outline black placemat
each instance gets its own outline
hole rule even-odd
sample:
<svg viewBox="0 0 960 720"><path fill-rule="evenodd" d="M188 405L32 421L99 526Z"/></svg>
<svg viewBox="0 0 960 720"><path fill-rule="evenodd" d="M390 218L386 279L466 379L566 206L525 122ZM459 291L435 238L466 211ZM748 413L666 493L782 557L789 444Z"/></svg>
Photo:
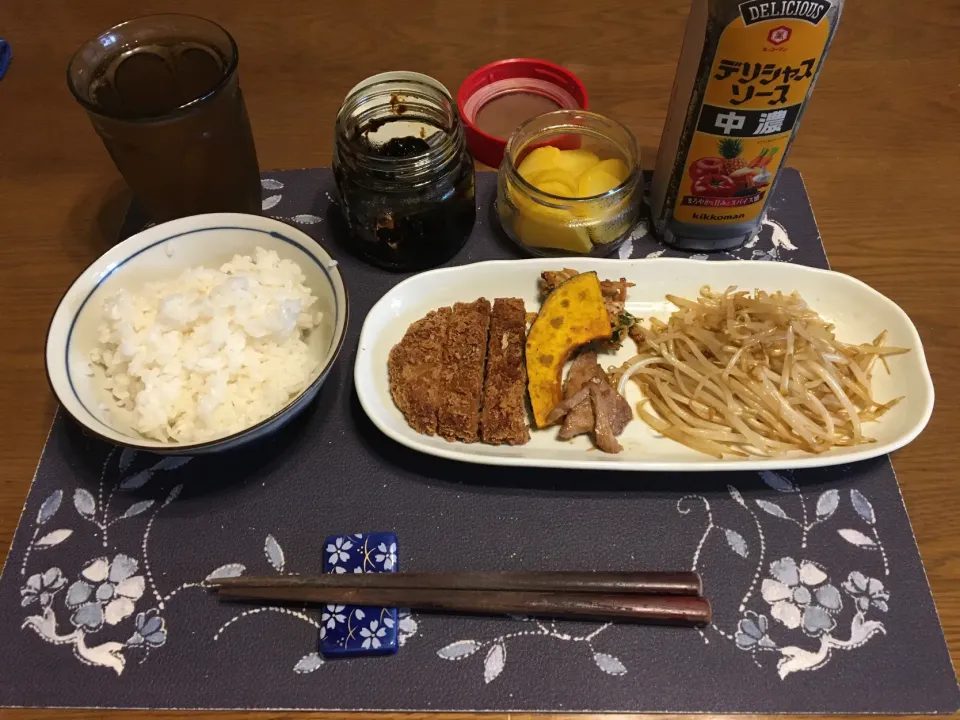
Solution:
<svg viewBox="0 0 960 720"><path fill-rule="evenodd" d="M887 458L832 469L787 473L689 475L564 472L469 466L418 455L386 439L365 418L352 387L352 369L359 327L372 303L403 277L369 268L339 249L330 229L331 175L326 169L267 173L264 208L306 229L337 256L351 295L353 313L345 349L314 407L288 428L257 446L218 457L178 461L113 449L84 436L70 421L56 417L0 583L0 700L4 705L175 708L434 710L655 711L729 713L902 713L955 711L960 704L957 683L892 468ZM395 529L399 536L401 566L407 570L691 568L702 571L717 623L706 630L422 615L400 617L401 652L395 657L325 662L316 654L319 612L221 605L198 585L210 574L320 572L325 534ZM762 234L733 257L827 265L799 174L786 170ZM479 223L469 244L453 263L512 257L512 249L493 231L487 211L494 185L492 175L478 178ZM639 231L628 249L637 257L666 253L652 238Z"/></svg>

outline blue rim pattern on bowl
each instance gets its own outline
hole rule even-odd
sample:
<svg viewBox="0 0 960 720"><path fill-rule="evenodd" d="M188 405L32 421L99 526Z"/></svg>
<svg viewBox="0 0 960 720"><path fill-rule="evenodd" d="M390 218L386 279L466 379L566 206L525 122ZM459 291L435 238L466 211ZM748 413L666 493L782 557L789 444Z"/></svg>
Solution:
<svg viewBox="0 0 960 720"><path fill-rule="evenodd" d="M346 287L343 286L345 318L342 331L337 338L336 329L340 315L340 307L335 285L326 265L308 249L293 239L279 232L241 225L225 225L199 228L167 236L140 249L111 266L100 277L84 298L71 318L64 349L64 367L69 389L77 403L101 426L112 432L118 432L105 423L86 406L74 386L69 359L71 341L77 320L88 302L110 276L125 264L145 252L170 240L193 234L213 231L240 230L268 235L295 247L306 255L321 271L330 287L334 306L334 331L327 350L329 359L326 366L312 382L277 412L248 428L226 436L203 442L172 446L166 450L184 451L207 448L231 441L237 437L254 431L273 422L291 408L313 387L324 380L335 362L346 336L349 319L349 304ZM104 440L116 444L116 440L100 435Z"/></svg>

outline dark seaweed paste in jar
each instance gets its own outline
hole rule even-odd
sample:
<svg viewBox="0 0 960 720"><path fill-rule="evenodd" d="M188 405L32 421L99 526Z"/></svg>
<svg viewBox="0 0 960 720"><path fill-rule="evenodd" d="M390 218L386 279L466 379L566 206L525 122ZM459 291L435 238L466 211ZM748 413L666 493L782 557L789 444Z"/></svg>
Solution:
<svg viewBox="0 0 960 720"><path fill-rule="evenodd" d="M416 270L436 266L448 260L461 249L470 235L476 216L473 161L451 99L442 87L415 81L392 80L361 87L348 97L338 117L333 167L340 209L348 235L345 239L352 250L376 265L395 270Z"/></svg>

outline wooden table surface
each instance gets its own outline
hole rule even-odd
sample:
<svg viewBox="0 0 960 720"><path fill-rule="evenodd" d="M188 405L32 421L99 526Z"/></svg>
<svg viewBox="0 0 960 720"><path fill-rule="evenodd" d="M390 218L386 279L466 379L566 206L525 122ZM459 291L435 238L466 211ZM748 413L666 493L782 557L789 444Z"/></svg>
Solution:
<svg viewBox="0 0 960 720"><path fill-rule="evenodd" d="M862 279L901 305L913 318L925 344L937 389L938 405L926 433L895 457L896 469L953 656L960 660L960 482L957 478L957 439L960 435L960 244L955 213L960 196L960 73L960 1L851 0L788 163L802 170L833 268ZM178 11L204 15L226 26L241 47L241 75L262 169L330 165L334 117L346 90L362 78L382 70L405 69L427 72L455 90L470 71L487 62L514 56L544 57L572 68L588 86L593 109L624 121L638 137L648 168L656 154L688 9L686 0L569 0L395 3L390 0L352 0L348 3L317 0L150 0L136 3L136 13ZM13 45L14 62L0 85L0 390L0 548L9 547L55 405L45 379L42 354L47 322L67 284L115 239L127 198L123 184L86 118L65 87L64 70L72 50L91 35L130 16L132 5L125 1L5 0L0 6L0 34ZM0 720L29 717L95 718L102 712L2 710ZM151 718L197 717L192 713L146 712L121 716ZM230 713L221 717L262 719L279 715Z"/></svg>

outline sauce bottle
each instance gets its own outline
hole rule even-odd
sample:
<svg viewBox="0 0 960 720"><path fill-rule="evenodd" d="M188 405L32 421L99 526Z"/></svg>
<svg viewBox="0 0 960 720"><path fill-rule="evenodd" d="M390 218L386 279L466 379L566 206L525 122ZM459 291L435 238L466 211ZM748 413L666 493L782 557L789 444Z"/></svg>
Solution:
<svg viewBox="0 0 960 720"><path fill-rule="evenodd" d="M836 30L844 0L693 0L651 188L651 208L656 234L667 243L681 249L709 251L736 248L759 231L765 209Z"/></svg>

